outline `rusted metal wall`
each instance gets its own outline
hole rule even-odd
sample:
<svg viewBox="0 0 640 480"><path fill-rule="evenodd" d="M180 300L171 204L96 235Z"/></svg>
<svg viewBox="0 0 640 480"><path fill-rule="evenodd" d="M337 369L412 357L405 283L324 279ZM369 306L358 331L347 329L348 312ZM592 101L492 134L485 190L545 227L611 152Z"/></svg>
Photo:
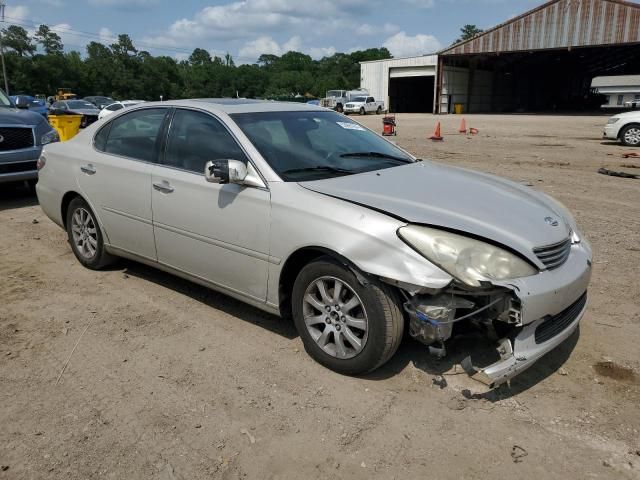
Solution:
<svg viewBox="0 0 640 480"><path fill-rule="evenodd" d="M640 4L617 0L555 0L500 25L468 41L441 52L440 55L454 55L524 51L640 42Z"/></svg>

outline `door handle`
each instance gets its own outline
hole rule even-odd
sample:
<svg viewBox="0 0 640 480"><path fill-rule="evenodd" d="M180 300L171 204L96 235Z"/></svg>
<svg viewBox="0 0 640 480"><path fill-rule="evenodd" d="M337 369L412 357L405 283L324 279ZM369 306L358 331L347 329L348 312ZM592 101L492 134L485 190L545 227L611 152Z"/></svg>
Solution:
<svg viewBox="0 0 640 480"><path fill-rule="evenodd" d="M164 193L172 193L175 189L165 180L166 181L159 182L155 182L153 183L153 187L157 190Z"/></svg>
<svg viewBox="0 0 640 480"><path fill-rule="evenodd" d="M96 170L92 164L87 164L89 165L81 166L80 168L83 173L90 175L92 175L96 173Z"/></svg>

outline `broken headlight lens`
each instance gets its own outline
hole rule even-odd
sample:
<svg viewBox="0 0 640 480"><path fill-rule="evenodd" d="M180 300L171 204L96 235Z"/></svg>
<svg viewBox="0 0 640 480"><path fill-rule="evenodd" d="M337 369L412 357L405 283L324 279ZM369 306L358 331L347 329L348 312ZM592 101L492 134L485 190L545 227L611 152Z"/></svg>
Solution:
<svg viewBox="0 0 640 480"><path fill-rule="evenodd" d="M408 225L399 229L398 234L400 238L426 258L457 279L468 285L478 287L482 281L501 280L530 276L539 273L537 269L519 257L506 250L484 242L460 235L437 229L414 225Z"/></svg>
<svg viewBox="0 0 640 480"><path fill-rule="evenodd" d="M620 119L621 118L617 118L613 117L608 120L607 124L609 124L609 125L617 123Z"/></svg>

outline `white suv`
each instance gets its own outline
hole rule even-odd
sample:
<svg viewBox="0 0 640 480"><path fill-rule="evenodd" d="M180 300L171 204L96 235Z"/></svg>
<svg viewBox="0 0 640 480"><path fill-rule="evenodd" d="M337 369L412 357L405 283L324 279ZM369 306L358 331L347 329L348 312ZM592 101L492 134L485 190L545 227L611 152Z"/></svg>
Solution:
<svg viewBox="0 0 640 480"><path fill-rule="evenodd" d="M614 140L620 140L625 146L640 146L640 110L636 110L619 114L610 118L607 123L604 130L604 138Z"/></svg>

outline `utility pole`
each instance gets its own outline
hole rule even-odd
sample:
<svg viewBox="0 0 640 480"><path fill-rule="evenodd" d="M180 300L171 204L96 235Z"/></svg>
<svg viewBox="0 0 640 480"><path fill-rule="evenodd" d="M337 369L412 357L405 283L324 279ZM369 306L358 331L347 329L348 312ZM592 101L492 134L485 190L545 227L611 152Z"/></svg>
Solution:
<svg viewBox="0 0 640 480"><path fill-rule="evenodd" d="M2 42L2 36L0 32L0 53L5 89L5 93L8 97L9 95L8 80L7 76L5 63L4 50ZM5 0L0 0L0 16L2 25L4 25L5 17Z"/></svg>

